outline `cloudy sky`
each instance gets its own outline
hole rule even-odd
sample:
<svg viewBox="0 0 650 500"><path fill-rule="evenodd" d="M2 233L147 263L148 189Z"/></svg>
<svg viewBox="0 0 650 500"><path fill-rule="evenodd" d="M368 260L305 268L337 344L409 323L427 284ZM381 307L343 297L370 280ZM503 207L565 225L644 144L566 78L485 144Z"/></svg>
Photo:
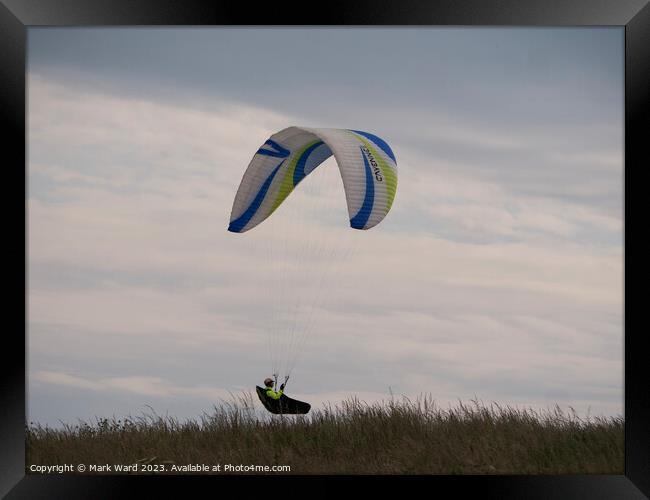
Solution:
<svg viewBox="0 0 650 500"><path fill-rule="evenodd" d="M399 183L393 210L379 226L367 232L347 231L344 208L338 226L316 210L306 211L305 235L331 234L329 228L362 235L326 278L328 299L312 305L317 314L292 375L291 394L319 406L354 394L367 401L429 392L442 407L470 398L519 406L575 408L580 414L623 415L623 32L621 28L503 29L417 28L307 29L95 29L29 28L28 33L28 419L52 425L103 416L140 415L150 405L160 414L194 418L231 394L249 390L271 372L267 344L278 299L271 288L274 267L265 265L261 242L278 243L284 213L279 210L260 231L238 236L226 231L236 187L253 154L269 135L291 125L361 129L377 134L391 144L398 161ZM307 252L291 269L306 277L314 265ZM311 203L306 191L289 199L295 207ZM336 172L330 159L320 169L329 174ZM309 284L296 277L295 288Z"/></svg>

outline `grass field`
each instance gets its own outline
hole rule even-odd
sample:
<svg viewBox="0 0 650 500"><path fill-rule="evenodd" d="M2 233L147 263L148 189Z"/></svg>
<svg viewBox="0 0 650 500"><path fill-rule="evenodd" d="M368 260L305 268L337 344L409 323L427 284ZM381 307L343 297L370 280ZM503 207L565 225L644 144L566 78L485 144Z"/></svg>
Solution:
<svg viewBox="0 0 650 500"><path fill-rule="evenodd" d="M197 420L179 421L153 413L126 420L104 419L54 429L31 423L27 429L26 472L31 474L30 465L85 464L110 464L111 468L87 473L116 473L115 465L137 464L132 473L365 474L624 474L624 418L579 418L575 412L563 412L558 408L544 412L471 402L447 409L437 407L429 397L370 404L351 399L338 406L313 410L306 418L259 415L259 405L249 393L222 404ZM290 471L283 472L225 469L226 465L237 466L290 465ZM211 471L196 471L196 465L207 465Z"/></svg>

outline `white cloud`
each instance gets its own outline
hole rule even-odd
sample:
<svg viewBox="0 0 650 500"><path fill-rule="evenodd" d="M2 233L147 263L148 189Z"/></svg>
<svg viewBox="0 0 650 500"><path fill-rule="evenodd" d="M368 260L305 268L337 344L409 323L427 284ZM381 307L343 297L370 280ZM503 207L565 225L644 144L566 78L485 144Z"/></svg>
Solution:
<svg viewBox="0 0 650 500"><path fill-rule="evenodd" d="M215 352L210 362L234 367L244 361L228 358L229 348L240 346L257 349L270 326L265 315L268 302L282 298L281 290L268 288L272 275L254 260L264 255L260 240L278 238L283 224L260 226L259 239L225 232L234 192L252 153L269 134L294 123L292 118L252 106L217 104L207 111L56 86L38 75L30 75L28 241L29 263L29 324L51 326L47 334L35 332L29 347L39 354L34 381L97 391L128 392L159 397L183 394L208 400L223 394L223 389L204 385L170 384L165 375L136 368L107 377L80 371L78 375L47 369L47 349L68 331L112 338L102 355L102 370L110 370L110 359L124 361L122 341L134 337L175 339L173 345L196 348L197 362L185 364L187 372L198 369L200 351ZM349 382L333 391L316 383L312 395L316 402L351 394L379 398L371 372L377 372L410 395L435 390L450 401L480 392L479 397L544 403L543 392L574 387L563 401L598 401L591 388L595 381L622 389L621 353L611 346L622 346L622 248L619 240L611 244L593 243L592 236L620 236L622 220L598 207L541 195L526 196L497 181L471 175L472 164L425 158L414 150L404 149L396 206L379 228L355 239L356 253L339 263L328 291L331 299L315 309L316 330L310 350L326 356ZM315 262L282 253L297 289L314 293ZM516 151L527 145L521 138L475 132L482 147ZM605 169L615 169L616 157L592 158L579 151L557 158L569 164L596 161ZM433 127L436 136L453 144L472 140L456 127L446 131ZM81 352L71 347L66 365L81 366ZM318 225L305 225L293 238L315 235ZM617 407L603 388L602 408ZM141 364L152 363L143 348Z"/></svg>
<svg viewBox="0 0 650 500"><path fill-rule="evenodd" d="M181 386L159 377L110 377L93 380L60 372L46 371L37 371L30 378L30 382L62 386L78 389L112 393L126 392L149 397L172 397L177 395L186 396L195 396L206 400L227 399L230 394L227 390L204 386L190 387Z"/></svg>

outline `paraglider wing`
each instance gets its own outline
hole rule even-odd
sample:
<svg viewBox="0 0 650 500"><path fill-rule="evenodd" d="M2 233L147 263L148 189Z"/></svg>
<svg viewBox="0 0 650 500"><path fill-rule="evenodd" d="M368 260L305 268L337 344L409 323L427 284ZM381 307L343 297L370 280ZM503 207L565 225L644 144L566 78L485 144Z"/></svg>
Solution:
<svg viewBox="0 0 650 500"><path fill-rule="evenodd" d="M274 414L306 414L311 410L311 405L307 403L292 399L283 394L277 401L266 396L266 390L256 385L256 391L261 402L268 411Z"/></svg>
<svg viewBox="0 0 650 500"><path fill-rule="evenodd" d="M237 233L248 231L262 222L272 214L303 179L333 154L337 162L344 186L351 228L368 229L380 223L392 207L397 185L397 171L395 157L389 145L376 135L361 131L342 129L316 129L300 127L289 127L271 136L257 151L245 172L234 200L228 230Z"/></svg>

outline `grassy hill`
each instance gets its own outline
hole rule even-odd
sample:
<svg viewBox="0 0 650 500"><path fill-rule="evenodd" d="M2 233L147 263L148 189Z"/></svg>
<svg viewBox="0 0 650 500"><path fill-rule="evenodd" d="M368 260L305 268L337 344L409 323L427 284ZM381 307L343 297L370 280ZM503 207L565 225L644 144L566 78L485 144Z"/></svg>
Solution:
<svg viewBox="0 0 650 500"><path fill-rule="evenodd" d="M449 409L438 408L430 397L369 404L351 399L338 406L313 410L305 417L262 416L249 393L214 408L213 413L203 415L197 420L181 421L153 414L124 420L106 419L55 429L32 423L27 429L27 474L31 465L86 464L86 473L125 473L114 466L138 464L126 473L155 473L388 474L618 474L624 473L624 422L622 417L580 419L575 412L567 413L558 409L544 412L493 405L487 407L475 401ZM245 467L289 465L291 470L282 472ZM91 464L109 464L109 468L89 470Z"/></svg>

